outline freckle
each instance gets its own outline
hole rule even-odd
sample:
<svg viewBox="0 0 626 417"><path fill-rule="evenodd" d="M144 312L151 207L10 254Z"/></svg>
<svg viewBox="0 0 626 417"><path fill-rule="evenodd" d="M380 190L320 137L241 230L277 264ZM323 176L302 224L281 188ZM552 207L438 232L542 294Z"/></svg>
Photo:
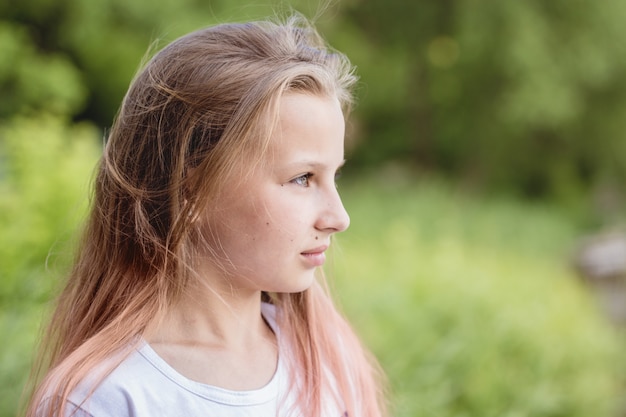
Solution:
<svg viewBox="0 0 626 417"><path fill-rule="evenodd" d="M315 240L318 240L319 239L317 235L315 238Z"/></svg>
<svg viewBox="0 0 626 417"><path fill-rule="evenodd" d="M268 222L266 222L266 226L269 226L271 224Z"/></svg>

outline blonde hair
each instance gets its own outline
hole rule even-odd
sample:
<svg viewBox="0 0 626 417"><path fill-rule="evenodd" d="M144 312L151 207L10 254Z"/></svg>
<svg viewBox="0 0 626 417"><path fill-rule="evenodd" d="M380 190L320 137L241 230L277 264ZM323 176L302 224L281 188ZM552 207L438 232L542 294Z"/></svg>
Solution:
<svg viewBox="0 0 626 417"><path fill-rule="evenodd" d="M32 397L26 413L27 417L63 415L67 397L79 382L103 363L110 364L105 372L110 372L134 347L154 321L159 319L197 277L193 274L194 251L202 239L192 220L219 198L226 179L244 178L250 164L260 164L277 119L279 98L286 92L295 91L338 98L347 112L351 105L351 89L356 81L351 64L343 54L330 50L309 24L298 15L283 23L261 22L221 25L196 31L173 42L154 56L133 80L111 130L95 179L94 199L74 267L59 298L41 348L38 373L47 373ZM322 278L305 292L292 294L264 294L264 298L277 305L279 326L294 347L297 368L290 371L300 408L315 416L320 416L324 391L336 386L338 399L351 417L386 415L377 364L362 347L351 328L335 308Z"/></svg>

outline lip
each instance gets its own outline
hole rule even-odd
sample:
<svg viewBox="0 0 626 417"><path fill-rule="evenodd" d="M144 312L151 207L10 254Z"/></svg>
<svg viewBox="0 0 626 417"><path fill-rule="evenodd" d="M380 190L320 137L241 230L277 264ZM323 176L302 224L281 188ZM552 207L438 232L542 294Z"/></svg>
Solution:
<svg viewBox="0 0 626 417"><path fill-rule="evenodd" d="M324 252L328 249L328 245L324 245L301 252L301 255L305 260L307 264L313 267L322 266L325 262L326 257Z"/></svg>

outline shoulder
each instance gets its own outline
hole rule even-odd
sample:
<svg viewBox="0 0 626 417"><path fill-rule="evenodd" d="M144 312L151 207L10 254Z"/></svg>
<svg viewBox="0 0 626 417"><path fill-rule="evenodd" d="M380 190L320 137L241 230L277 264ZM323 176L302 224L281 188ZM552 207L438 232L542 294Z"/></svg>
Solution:
<svg viewBox="0 0 626 417"><path fill-rule="evenodd" d="M167 380L159 372L142 354L143 348L134 351L109 373L103 380L99 380L98 375L103 375L97 371L107 372L104 366L97 368L92 377L84 380L73 390L68 399L71 406L77 407L85 415L99 417L135 417L139 415L147 415L146 411L153 409L154 400L159 397L159 393L166 389ZM146 381L151 381L147 385Z"/></svg>
<svg viewBox="0 0 626 417"><path fill-rule="evenodd" d="M69 396L70 405L77 407L84 415L96 417L136 417L164 415L180 415L191 416L198 415L199 410L212 411L220 406L221 394L219 390L189 380L174 371L148 344L144 342L108 373L104 379L96 377L105 365L95 369L94 376L83 380Z"/></svg>
<svg viewBox="0 0 626 417"><path fill-rule="evenodd" d="M169 366L148 344L144 343L141 347L133 352L101 381L83 381L69 396L70 405L79 408L79 417L151 417L160 415L193 417L210 415L229 416L276 416L276 400L282 388L283 379L280 372L268 385L260 389L251 391L232 391L199 383L186 378Z"/></svg>
<svg viewBox="0 0 626 417"><path fill-rule="evenodd" d="M278 368L275 376L267 386L258 390L239 392L231 391L198 383L184 377L168 365L145 341L116 366L107 363L96 368L89 378L85 379L73 390L68 399L70 410L76 410L79 417L137 417L163 415L183 415L187 416L204 415L208 412L222 416L231 415L246 415L253 411L258 416L275 414L276 400L280 393L287 389L285 372L282 366ZM279 334L276 306L263 302L262 315L275 333ZM106 377L101 379L102 372L106 372Z"/></svg>

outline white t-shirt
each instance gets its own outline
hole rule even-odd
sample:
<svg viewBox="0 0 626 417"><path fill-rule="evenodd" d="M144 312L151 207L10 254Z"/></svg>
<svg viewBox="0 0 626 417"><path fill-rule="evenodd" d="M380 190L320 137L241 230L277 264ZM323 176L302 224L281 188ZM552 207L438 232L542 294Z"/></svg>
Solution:
<svg viewBox="0 0 626 417"><path fill-rule="evenodd" d="M246 391L233 391L192 381L180 374L170 366L146 343L141 346L121 363L95 390L91 396L88 395L92 386L86 383L80 384L69 396L70 405L67 415L76 410L75 416L86 417L156 417L160 416L175 417L276 417L285 415L285 407L290 408L293 402L282 398L289 388L289 384L285 361L288 357L281 346L275 319L275 306L263 303L262 314L279 339L279 357L276 371L270 382L262 388ZM330 417L341 417L343 412L333 410L324 414Z"/></svg>

